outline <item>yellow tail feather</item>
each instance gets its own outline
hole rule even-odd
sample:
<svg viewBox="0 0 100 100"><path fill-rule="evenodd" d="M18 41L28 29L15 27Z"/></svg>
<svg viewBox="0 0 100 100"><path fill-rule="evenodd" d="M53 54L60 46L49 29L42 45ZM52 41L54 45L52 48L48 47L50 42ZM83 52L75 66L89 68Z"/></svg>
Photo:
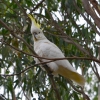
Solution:
<svg viewBox="0 0 100 100"><path fill-rule="evenodd" d="M81 75L76 72L74 72L64 67L59 66L61 67L59 67L59 72L58 73L66 78L71 80L75 82L79 85L83 87L85 84L85 78Z"/></svg>

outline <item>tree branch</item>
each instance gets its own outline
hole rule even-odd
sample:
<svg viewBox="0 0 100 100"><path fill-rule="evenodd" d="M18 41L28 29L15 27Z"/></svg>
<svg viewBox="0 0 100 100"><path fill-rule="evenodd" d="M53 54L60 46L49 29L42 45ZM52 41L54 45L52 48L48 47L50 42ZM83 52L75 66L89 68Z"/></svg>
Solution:
<svg viewBox="0 0 100 100"><path fill-rule="evenodd" d="M53 88L56 93L56 98L57 96L58 100L61 100L61 97L59 93L58 89L54 80L51 79L53 79L53 75L50 75L48 76L52 78L50 78L52 83Z"/></svg>
<svg viewBox="0 0 100 100"><path fill-rule="evenodd" d="M92 8L96 8L95 9L98 13L100 16L100 11L98 3L96 0L90 0L90 1L93 6Z"/></svg>
<svg viewBox="0 0 100 100"><path fill-rule="evenodd" d="M90 5L88 0L82 0L83 4L84 7L87 13L92 17L99 29L100 29L100 19L93 10Z"/></svg>
<svg viewBox="0 0 100 100"><path fill-rule="evenodd" d="M86 18L80 9L77 5L75 1L73 0L73 3L78 12L81 14L84 19L85 21L86 19L86 21L96 33L100 36L100 33L95 26L95 25L92 24L91 21Z"/></svg>
<svg viewBox="0 0 100 100"><path fill-rule="evenodd" d="M8 100L3 96L5 95L0 94L0 100Z"/></svg>
<svg viewBox="0 0 100 100"><path fill-rule="evenodd" d="M42 59L51 60L50 62L56 61L59 60L72 59L76 59L87 60L94 61L98 63L100 63L100 60L97 59L93 57L94 58L84 57L76 57L78 56L71 57L57 58L50 58L40 57L37 55L30 54L19 49L11 45L4 41L1 41L6 44L15 50L25 54L29 56L31 56Z"/></svg>

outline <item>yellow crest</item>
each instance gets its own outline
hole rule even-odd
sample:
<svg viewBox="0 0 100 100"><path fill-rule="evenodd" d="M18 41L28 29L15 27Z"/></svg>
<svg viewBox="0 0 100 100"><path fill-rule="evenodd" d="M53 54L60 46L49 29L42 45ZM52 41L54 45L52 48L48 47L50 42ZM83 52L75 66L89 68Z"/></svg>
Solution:
<svg viewBox="0 0 100 100"><path fill-rule="evenodd" d="M41 28L41 25L37 22L36 21L33 15L32 17L29 13L28 16L34 24L36 27Z"/></svg>

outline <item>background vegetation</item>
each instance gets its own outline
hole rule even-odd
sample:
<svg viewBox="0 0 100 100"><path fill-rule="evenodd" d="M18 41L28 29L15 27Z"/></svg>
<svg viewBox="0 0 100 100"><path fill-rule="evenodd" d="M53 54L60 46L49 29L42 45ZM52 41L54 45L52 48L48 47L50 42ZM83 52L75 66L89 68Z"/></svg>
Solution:
<svg viewBox="0 0 100 100"><path fill-rule="evenodd" d="M98 92L100 80L100 52L100 47L99 49L100 41L100 4L99 0L98 1L94 0L41 0L0 0L0 88L1 100L57 100L98 100ZM36 19L40 22L43 29L44 33L48 39L57 45L63 52L72 65L78 70L78 72L83 74L86 79L86 83L84 89L71 82L60 76L56 78L51 77L39 67L39 65L35 65L34 58L35 54L33 50L33 42L31 38L30 29L31 23L27 15L29 13L34 14ZM4 99L3 94L6 98Z"/></svg>

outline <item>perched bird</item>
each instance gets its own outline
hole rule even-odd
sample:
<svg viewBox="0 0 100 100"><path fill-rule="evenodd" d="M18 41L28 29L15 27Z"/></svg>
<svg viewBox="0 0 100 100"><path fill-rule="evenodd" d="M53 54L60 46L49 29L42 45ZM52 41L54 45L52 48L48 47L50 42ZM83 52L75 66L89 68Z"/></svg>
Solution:
<svg viewBox="0 0 100 100"><path fill-rule="evenodd" d="M39 55L37 56L48 58L63 58L65 57L61 50L53 43L48 40L44 35L41 29L40 28L41 26L37 23L36 22L34 18L34 16L33 18L30 14L28 15L31 20L32 23L31 28L32 37L34 41L34 51ZM85 82L85 78L83 76L76 72L76 71L69 62L69 61L65 59L66 60L60 60L48 63L47 64L47 65L50 69L52 72L52 73L54 76L59 74L65 77L66 78L71 80L77 83L78 85L83 86L84 86ZM36 58L33 59L37 62L35 63L39 63L39 60ZM41 60L44 62L49 60L43 59Z"/></svg>

